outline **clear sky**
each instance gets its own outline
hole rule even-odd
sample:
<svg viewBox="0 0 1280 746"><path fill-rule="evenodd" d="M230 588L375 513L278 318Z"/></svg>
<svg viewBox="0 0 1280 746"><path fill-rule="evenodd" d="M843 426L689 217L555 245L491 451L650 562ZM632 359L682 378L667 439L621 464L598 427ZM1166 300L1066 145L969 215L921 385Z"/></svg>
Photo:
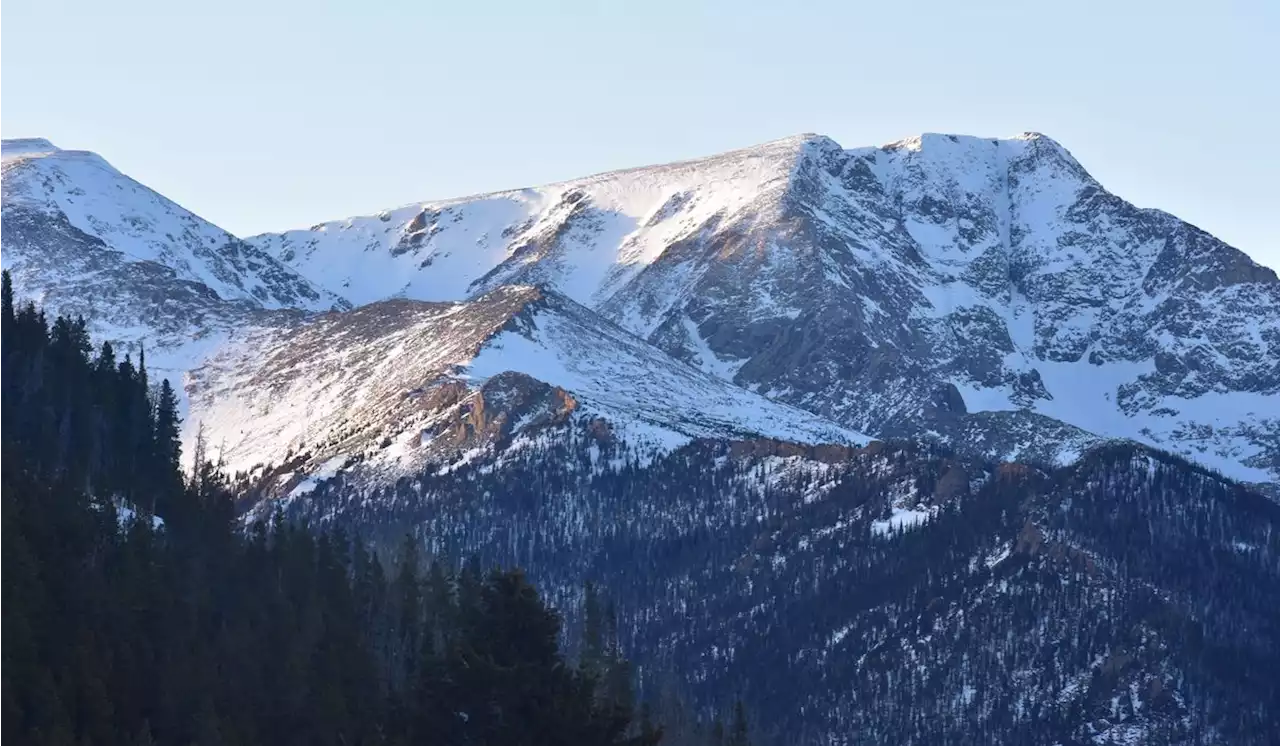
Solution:
<svg viewBox="0 0 1280 746"><path fill-rule="evenodd" d="M578 2L236 0L196 3L154 0L6 0L0 27L0 134L46 137L61 147L94 150L134 177L237 234L286 229L416 201L548 182L605 170L704 155L801 132L825 133L848 147L888 142L925 131L1000 136L1036 129L1059 140L1109 189L1142 206L1166 209L1218 235L1275 268L1280 264L1280 3L1275 0L975 2L697 2L693 0Z"/></svg>

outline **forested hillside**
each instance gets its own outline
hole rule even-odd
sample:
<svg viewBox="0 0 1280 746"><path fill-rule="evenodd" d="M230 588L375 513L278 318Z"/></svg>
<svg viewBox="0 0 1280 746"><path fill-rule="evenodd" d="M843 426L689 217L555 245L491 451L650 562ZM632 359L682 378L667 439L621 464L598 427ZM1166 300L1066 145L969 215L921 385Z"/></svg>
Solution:
<svg viewBox="0 0 1280 746"><path fill-rule="evenodd" d="M144 360L118 359L108 343L94 350L81 320L47 319L33 305L16 306L6 273L3 296L3 732L5 743L43 745L237 744L655 744L662 732L644 715L634 714L629 671L596 590L589 593L592 624L573 663L561 649L561 620L518 571L484 573L474 562L461 569L423 557L412 540L388 562L340 529L317 532L279 520L240 530L226 483L208 462L186 479L179 471L176 401L169 383L149 381Z"/></svg>
<svg viewBox="0 0 1280 746"><path fill-rule="evenodd" d="M481 555L485 562L520 564L553 599L577 599L579 578L595 578L617 590L622 639L633 652L645 697L676 687L698 708L715 709L728 697L741 697L761 730L757 739L777 744L1274 744L1280 736L1280 613L1280 506L1262 495L1174 456L1124 442L1091 451L1070 467L974 462L940 450L904 444L809 448L773 441L702 441L645 462L595 428L562 427L534 439L518 438L472 460L371 492L338 476L287 503L293 518L394 538L408 525L433 552Z"/></svg>

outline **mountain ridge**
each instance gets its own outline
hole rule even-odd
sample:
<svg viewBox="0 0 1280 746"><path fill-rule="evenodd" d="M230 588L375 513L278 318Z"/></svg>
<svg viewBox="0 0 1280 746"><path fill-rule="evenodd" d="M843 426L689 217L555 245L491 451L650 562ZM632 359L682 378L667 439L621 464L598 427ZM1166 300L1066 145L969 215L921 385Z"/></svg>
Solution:
<svg viewBox="0 0 1280 746"><path fill-rule="evenodd" d="M1030 131L1004 140L928 133L876 147L846 149L828 137L807 133L699 159L607 172L551 185L424 203L241 241L200 220L195 235L214 233L227 241L222 250L133 256L137 226L128 205L96 223L79 218L76 189L95 199L96 182L81 185L65 173L34 181L27 172L75 158L38 139L5 144L5 261L21 291L64 310L111 322L98 333L136 343L146 338L152 360L173 370L192 370L251 329L305 324L315 311L399 298L436 302L465 302L507 285L534 285L572 300L673 358L742 389L875 437L938 439L987 458L1068 462L1084 448L1120 436L1171 449L1250 482L1275 482L1280 469L1275 398L1280 385L1280 288L1273 272L1205 233L1162 212L1137 208L1106 191L1060 143ZM143 214L143 228L196 216L148 191L140 194L178 216ZM119 261L101 261L123 245Z"/></svg>
<svg viewBox="0 0 1280 746"><path fill-rule="evenodd" d="M1221 468L1251 460L1237 475L1259 482L1278 467L1263 423L1243 425L1250 453L1239 451L1241 420L1224 419L1204 395L1237 391L1274 395L1275 324L1280 298L1273 271L1166 213L1134 207L1107 192L1062 145L1038 132L1003 140L927 133L876 148L845 149L824 136L801 135L701 159L611 172L543 187L409 206L374 217L323 223L323 231L297 231L252 239L304 273L353 261L384 284L360 287L360 297L397 295L435 299L481 293L495 283L526 282L557 288L674 355L740 384L867 432L917 437L933 429L952 441L972 425L949 421L979 412L1011 411L987 454L996 457L1042 457L1017 446L1025 440L1053 440L1029 413L1040 413L1105 437L1129 437L1192 454ZM841 376L795 381L800 364L788 338L802 326L850 354L806 353L839 370L868 369L857 385L875 392L888 380L908 380L908 385L849 404ZM1119 409L1115 418L1080 418L1080 406L1058 406L1076 378L1085 380L1093 408ZM1260 402L1243 402L1240 418L1266 417ZM1240 325L1246 307L1262 311L1263 326ZM312 281L341 293L346 285L312 274ZM1207 440L1187 435L1207 428L1215 434ZM1192 375L1197 365L1214 376Z"/></svg>
<svg viewBox="0 0 1280 746"><path fill-rule="evenodd" d="M533 402L554 402L555 420L607 420L610 439L629 439L637 450L666 451L696 437L732 437L735 433L787 436L802 442L865 443L868 439L808 413L771 402L678 362L563 296L530 286L502 286L473 301L441 303L393 299L316 317L305 323L264 327L223 348L190 374L191 418L205 428L210 443L228 442L218 453L230 471L245 472L289 462L296 473L334 472L340 464L359 461L365 473L402 476L460 457L467 449L487 447L495 434L505 439L546 424L546 417L525 410ZM477 420L502 412L510 423L493 432ZM511 410L505 406L511 398L524 403Z"/></svg>
<svg viewBox="0 0 1280 746"><path fill-rule="evenodd" d="M61 149L42 137L3 141L3 266L12 276L16 293L60 314L85 317L92 336L115 343L119 352L138 355L145 346L151 370L167 375L176 385L206 357L247 329L270 323L295 322L316 310L351 307L344 300L318 289L278 261L112 167L106 160L91 152ZM194 428L184 434L188 454L193 449Z"/></svg>

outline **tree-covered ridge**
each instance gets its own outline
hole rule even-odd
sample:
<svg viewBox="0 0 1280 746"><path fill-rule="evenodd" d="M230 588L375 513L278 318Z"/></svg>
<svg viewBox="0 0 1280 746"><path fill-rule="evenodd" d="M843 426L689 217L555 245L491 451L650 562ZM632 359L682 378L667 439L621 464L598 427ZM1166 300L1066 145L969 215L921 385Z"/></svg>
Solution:
<svg viewBox="0 0 1280 746"><path fill-rule="evenodd" d="M616 591L622 639L637 665L641 697L661 699L669 688L682 692L696 717L741 696L762 736L775 744L863 744L1274 743L1280 700L1280 616L1280 505L1176 457L1131 444L1101 447L1067 467L972 462L922 446L878 444L862 449L809 449L768 442L698 442L658 459L642 460L587 428L564 427L472 460L372 492L339 476L288 506L291 515L391 537L411 525L436 552L480 555L485 562L521 564L552 599L578 600L578 580L595 577ZM664 723L682 721L677 707L663 712Z"/></svg>
<svg viewBox="0 0 1280 746"><path fill-rule="evenodd" d="M6 743L73 745L197 744L201 746L267 744L656 744L662 733L648 716L634 714L626 667L613 635L604 633L581 666L561 651L561 620L519 571L482 573L474 563L456 571L420 556L412 540L386 562L339 528L318 533L281 520L240 530L225 483L207 462L188 480L179 471L176 399L167 381L151 387L143 361L117 360L109 344L94 353L81 320L56 319L51 325L33 305L15 306L7 274L4 278L3 353L3 728Z"/></svg>

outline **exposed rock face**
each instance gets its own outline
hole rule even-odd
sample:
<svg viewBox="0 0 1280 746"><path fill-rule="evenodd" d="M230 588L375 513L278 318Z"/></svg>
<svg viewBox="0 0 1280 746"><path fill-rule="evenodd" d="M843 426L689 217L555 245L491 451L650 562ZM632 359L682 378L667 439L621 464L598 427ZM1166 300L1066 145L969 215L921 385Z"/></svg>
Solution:
<svg viewBox="0 0 1280 746"><path fill-rule="evenodd" d="M424 432L424 438L459 452L471 448L482 447L508 439L525 427L534 430L563 425L569 421L578 407L577 401L563 389L551 386L524 374L508 371L491 377L476 392L460 402L460 416L453 420L442 420L435 430Z"/></svg>

